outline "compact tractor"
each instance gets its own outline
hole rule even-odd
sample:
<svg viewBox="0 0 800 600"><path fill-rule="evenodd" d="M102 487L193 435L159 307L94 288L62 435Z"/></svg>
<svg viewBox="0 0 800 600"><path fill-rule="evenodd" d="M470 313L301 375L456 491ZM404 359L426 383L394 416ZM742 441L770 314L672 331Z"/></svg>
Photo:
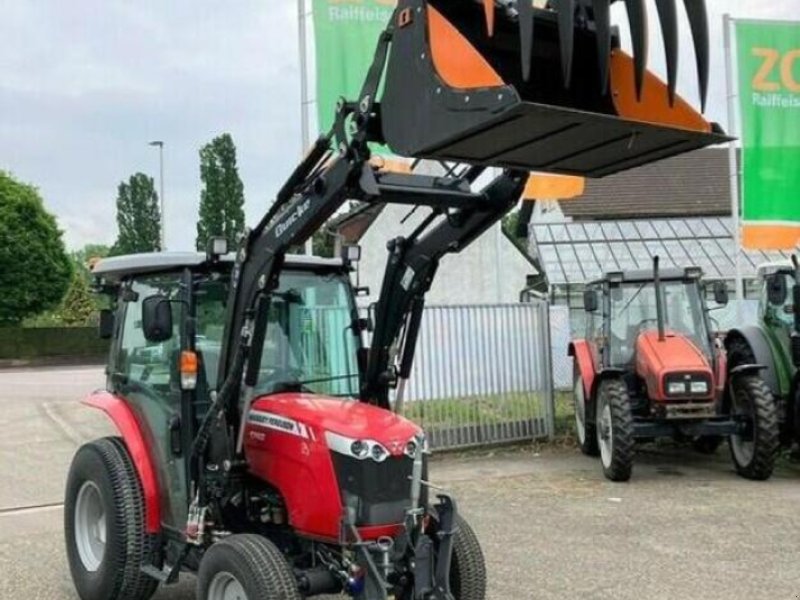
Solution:
<svg viewBox="0 0 800 600"><path fill-rule="evenodd" d="M761 290L758 309L759 321L757 325L745 326L729 330L725 340L729 364L734 365L758 363L765 366L762 376L772 392L777 406L781 443L787 447L800 440L800 389L798 385L798 368L800 364L800 312L797 308L800 304L800 268L797 257L793 255L792 262L765 264L758 269Z"/></svg>
<svg viewBox="0 0 800 600"><path fill-rule="evenodd" d="M206 254L165 254L111 258L95 266L100 288L112 298L114 309L102 313L101 330L111 341L106 387L84 400L109 414L120 434L81 446L70 468L65 501L66 548L73 580L83 600L144 600L160 583L172 584L182 572L196 572L201 599L295 600L319 594L343 593L360 600L482 600L485 596L485 567L479 544L452 497L428 484L425 433L400 414L427 292L443 255L460 252L517 204L531 170L599 177L728 139L675 93L678 34L675 4L659 2L669 66L666 84L646 70L647 25L643 0L627 1L635 56L625 55L610 21L610 1L560 1L535 10L530 2L454 0L400 0L379 42L359 97L338 102L333 129L317 141L278 193L272 207L229 256L223 240L213 240ZM347 261L290 256L289 250L304 242L348 201L403 204L428 213L410 234L389 241L386 271L371 319L357 314ZM443 177L387 172L371 159L370 144L386 144L395 154L440 161L446 168ZM703 98L708 76L708 40L704 2L686 2L696 49ZM489 166L503 169L487 182Z"/></svg>
<svg viewBox="0 0 800 600"><path fill-rule="evenodd" d="M693 441L696 450L712 453L727 436L736 473L748 479L763 480L771 476L778 447L778 422L774 401L760 374L763 367L753 361L729 366L720 341L712 330L706 298L707 289L719 307L726 305L729 297L724 282L705 285L700 268L659 270L658 257L654 259L654 270L610 273L601 280L588 285L583 303L587 315L585 339L573 341L568 352L574 357L574 395L577 438L581 449L587 455L600 457L605 477L613 481L627 481L631 477L636 442L664 437Z"/></svg>

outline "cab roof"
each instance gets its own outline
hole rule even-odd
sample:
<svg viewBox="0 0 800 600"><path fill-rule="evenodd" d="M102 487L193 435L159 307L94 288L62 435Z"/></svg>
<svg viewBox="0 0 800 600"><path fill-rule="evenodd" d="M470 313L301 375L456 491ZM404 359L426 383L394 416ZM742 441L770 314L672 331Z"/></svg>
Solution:
<svg viewBox="0 0 800 600"><path fill-rule="evenodd" d="M212 264L205 253L197 252L165 252L127 255L102 259L96 263L92 271L93 275L112 281L119 280L129 276L169 271L187 267L196 268ZM344 268L344 261L340 258L323 258L314 256L286 254L285 267L309 270L340 270ZM233 265L235 254L231 253L219 258L222 265Z"/></svg>
<svg viewBox="0 0 800 600"><path fill-rule="evenodd" d="M772 274L780 272L786 272L793 273L795 269L791 262L787 261L781 261L777 262L772 262L759 265L757 269L758 278L763 278Z"/></svg>
<svg viewBox="0 0 800 600"><path fill-rule="evenodd" d="M654 273L652 269L643 269L620 272L612 272L606 273L601 279L591 282L596 285L604 283L612 279L618 282L625 283L642 283L654 280ZM663 268L659 270L659 276L662 281L669 281L693 279L698 279L702 278L702 271L697 267L690 267L685 269L677 268Z"/></svg>

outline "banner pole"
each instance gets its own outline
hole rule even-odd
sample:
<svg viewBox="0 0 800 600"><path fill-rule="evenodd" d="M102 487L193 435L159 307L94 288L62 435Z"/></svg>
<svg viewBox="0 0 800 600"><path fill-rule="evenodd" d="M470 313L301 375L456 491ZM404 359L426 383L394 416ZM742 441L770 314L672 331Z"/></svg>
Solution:
<svg viewBox="0 0 800 600"><path fill-rule="evenodd" d="M309 102L308 79L308 59L307 54L308 50L307 39L306 12L306 0L298 0L299 53L301 84L301 157L307 152L310 144L309 119L308 108ZM307 240L305 244L305 253L309 255L313 254L313 237Z"/></svg>
<svg viewBox="0 0 800 600"><path fill-rule="evenodd" d="M737 321L741 323L743 316L744 284L742 275L741 256L742 247L741 240L741 213L739 183L739 171L736 141L730 141L729 146L729 173L731 208L735 253L734 259L735 269L736 311ZM734 70L734 50L732 40L733 20L727 12L723 17L724 43L726 58L726 78L728 122L728 133L733 137L737 136L736 103L738 95L736 89Z"/></svg>

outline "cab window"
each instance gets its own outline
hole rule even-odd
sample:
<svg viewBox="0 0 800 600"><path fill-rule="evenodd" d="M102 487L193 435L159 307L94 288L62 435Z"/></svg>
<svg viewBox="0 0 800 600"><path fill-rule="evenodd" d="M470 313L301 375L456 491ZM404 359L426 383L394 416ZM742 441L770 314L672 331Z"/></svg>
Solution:
<svg viewBox="0 0 800 600"><path fill-rule="evenodd" d="M179 290L178 276L160 276L134 280L126 293L129 298L124 307L124 313L115 365L115 375L121 376L128 382L133 382L156 391L166 391L177 384L175 368L180 350L180 303L175 301ZM146 298L159 294L171 299L170 306L173 312L173 330L171 338L163 342L151 342L145 339L142 324L142 303Z"/></svg>

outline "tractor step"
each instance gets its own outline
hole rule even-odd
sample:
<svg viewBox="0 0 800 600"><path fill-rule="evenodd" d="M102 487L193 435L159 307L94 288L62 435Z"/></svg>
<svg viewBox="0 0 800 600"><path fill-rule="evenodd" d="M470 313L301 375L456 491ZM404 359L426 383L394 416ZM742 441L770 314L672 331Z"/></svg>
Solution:
<svg viewBox="0 0 800 600"><path fill-rule="evenodd" d="M168 585L176 583L178 579L178 569L165 567L163 570L153 565L142 565L141 571L147 575L163 584Z"/></svg>

